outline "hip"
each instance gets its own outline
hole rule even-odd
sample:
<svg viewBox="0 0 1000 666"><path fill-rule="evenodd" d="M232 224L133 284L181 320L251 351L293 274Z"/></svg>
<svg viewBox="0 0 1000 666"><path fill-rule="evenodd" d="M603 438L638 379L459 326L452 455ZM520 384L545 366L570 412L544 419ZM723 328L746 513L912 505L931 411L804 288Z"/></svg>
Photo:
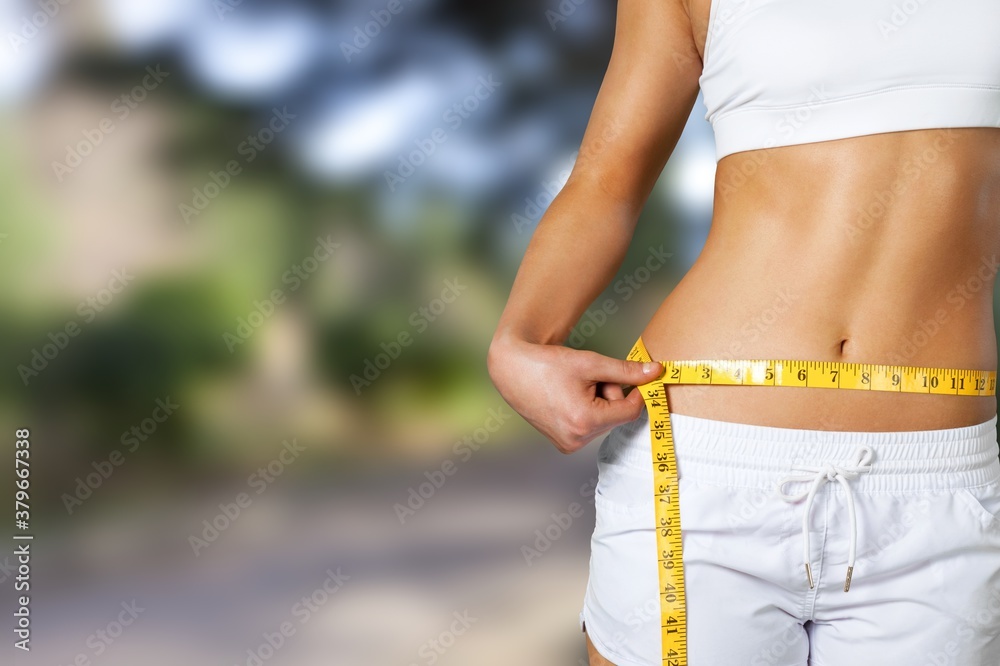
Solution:
<svg viewBox="0 0 1000 666"><path fill-rule="evenodd" d="M915 431L963 427L985 422L998 413L996 396L964 396L876 393L830 390L821 391L790 387L706 386L684 386L667 386L667 395L671 413L735 423L782 428L811 429L826 431L867 431L876 432Z"/></svg>

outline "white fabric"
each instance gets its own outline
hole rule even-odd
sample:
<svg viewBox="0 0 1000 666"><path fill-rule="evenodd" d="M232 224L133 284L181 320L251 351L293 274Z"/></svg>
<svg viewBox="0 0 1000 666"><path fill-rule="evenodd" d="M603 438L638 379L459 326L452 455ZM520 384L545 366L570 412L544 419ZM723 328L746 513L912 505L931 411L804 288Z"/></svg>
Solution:
<svg viewBox="0 0 1000 666"><path fill-rule="evenodd" d="M872 451L870 447L861 446L853 457L858 461L851 466L841 466L830 463L820 466L793 466L794 471L805 473L786 476L778 483L777 488L783 499L790 502L806 501L803 513L803 557L810 588L815 587L811 567L811 552L809 536L809 521L811 509L817 492L823 483L830 481L838 481L845 490L851 532L847 563L848 573L845 582L845 591L849 591L850 579L856 559L857 525L855 505L852 492L848 480L871 470ZM791 494L784 492L783 488L787 483L810 482L809 490L801 493Z"/></svg>
<svg viewBox="0 0 1000 666"><path fill-rule="evenodd" d="M717 160L739 151L831 140L900 130L969 127L1000 127L1000 3L996 0L712 0L701 83L708 118L715 132Z"/></svg>
<svg viewBox="0 0 1000 666"><path fill-rule="evenodd" d="M764 427L671 414L677 456L689 637L689 666L883 666L887 664L969 666L1000 665L1000 467L996 417L978 425L951 429L891 432L848 432ZM648 417L644 413L638 420L613 429L600 445L589 578L580 619L598 651L617 666L661 666L655 519ZM796 496L795 480L809 484L808 503L785 501ZM803 559L812 563L813 589L803 573ZM847 566L855 566L849 592L844 591Z"/></svg>

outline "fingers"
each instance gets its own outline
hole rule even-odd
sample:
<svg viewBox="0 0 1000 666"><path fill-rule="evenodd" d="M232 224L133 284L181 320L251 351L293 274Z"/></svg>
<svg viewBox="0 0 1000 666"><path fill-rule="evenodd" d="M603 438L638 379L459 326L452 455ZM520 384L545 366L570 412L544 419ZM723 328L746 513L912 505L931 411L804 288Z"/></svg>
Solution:
<svg viewBox="0 0 1000 666"><path fill-rule="evenodd" d="M613 358L590 352L586 352L582 357L586 365L586 370L591 380L635 386L645 384L658 378L664 371L663 364L656 362L649 362L645 363Z"/></svg>
<svg viewBox="0 0 1000 666"><path fill-rule="evenodd" d="M592 382L592 402L579 417L574 430L579 440L584 441L598 436L619 425L633 421L640 416L645 407L641 391L633 390L627 396L622 385L635 386L646 384L661 376L664 370L663 365L657 362L643 363L608 357L592 352L583 352L579 357L581 365L576 369Z"/></svg>
<svg viewBox="0 0 1000 666"><path fill-rule="evenodd" d="M571 453L585 446L596 438L608 432L611 428L634 420L639 417L645 407L639 391L634 391L629 395L618 399L608 400L600 396L597 392L591 393L590 400L583 406L578 406L547 435L561 453Z"/></svg>
<svg viewBox="0 0 1000 666"><path fill-rule="evenodd" d="M608 401L615 400L622 400L625 396L624 391L621 385L613 383L602 383L598 385L598 395Z"/></svg>
<svg viewBox="0 0 1000 666"><path fill-rule="evenodd" d="M524 418L543 434L563 453L572 453L612 428L634 420L642 414L644 406L642 392L632 391L626 395L627 387L646 385L663 375L663 365L655 362L643 363L608 357L594 352L525 343L505 357L493 353L490 367L491 377L505 400Z"/></svg>
<svg viewBox="0 0 1000 666"><path fill-rule="evenodd" d="M621 399L607 401L603 400L595 400L596 419L605 430L634 420L640 416L644 408L643 399L639 391L634 391Z"/></svg>

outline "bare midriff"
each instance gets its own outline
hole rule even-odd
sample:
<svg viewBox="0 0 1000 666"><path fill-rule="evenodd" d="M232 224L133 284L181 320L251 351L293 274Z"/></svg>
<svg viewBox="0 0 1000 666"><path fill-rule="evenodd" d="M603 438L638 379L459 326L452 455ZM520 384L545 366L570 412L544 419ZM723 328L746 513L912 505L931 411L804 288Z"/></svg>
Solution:
<svg viewBox="0 0 1000 666"><path fill-rule="evenodd" d="M724 157L717 167L713 223L701 255L651 319L641 336L654 359L795 359L989 370L998 368L993 306L994 283L1000 260L1000 128L960 128L895 132L737 153ZM996 398L780 387L670 386L667 393L672 412L734 422L790 428L878 431L952 428L982 423L996 414Z"/></svg>

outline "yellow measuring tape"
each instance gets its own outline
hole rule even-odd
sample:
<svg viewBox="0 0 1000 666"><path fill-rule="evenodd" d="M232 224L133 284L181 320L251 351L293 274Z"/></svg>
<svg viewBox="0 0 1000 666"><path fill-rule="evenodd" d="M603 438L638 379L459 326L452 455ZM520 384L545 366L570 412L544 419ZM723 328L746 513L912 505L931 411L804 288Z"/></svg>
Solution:
<svg viewBox="0 0 1000 666"><path fill-rule="evenodd" d="M687 666L687 622L677 468L665 385L675 384L781 386L977 396L994 395L996 387L996 371L988 371L837 362L790 360L684 360L680 361L660 361L666 370L660 378L638 387L647 407L651 435L661 627L662 666ZM628 355L630 361L648 362L652 360L640 337Z"/></svg>

